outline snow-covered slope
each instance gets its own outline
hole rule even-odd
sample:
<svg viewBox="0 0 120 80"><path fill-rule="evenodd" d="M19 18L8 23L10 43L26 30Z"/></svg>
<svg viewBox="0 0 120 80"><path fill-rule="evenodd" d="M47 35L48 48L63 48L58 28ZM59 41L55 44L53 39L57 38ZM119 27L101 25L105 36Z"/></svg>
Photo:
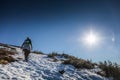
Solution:
<svg viewBox="0 0 120 80"><path fill-rule="evenodd" d="M60 61L54 62L53 63L53 59L47 57L47 55L37 54L35 54L31 53L29 57L29 61L27 62L23 62L25 61L21 60L7 64L8 65L4 65L0 64L0 80L111 80L103 77L101 77L101 76L94 73L94 70L89 70L85 69L79 70L75 69L72 65L67 65L61 64L61 62ZM20 57L24 59L23 53L22 53L21 49L17 48L16 48L19 53L20 54L15 55L15 57ZM59 70L61 70L64 69L65 71L65 73L60 75Z"/></svg>

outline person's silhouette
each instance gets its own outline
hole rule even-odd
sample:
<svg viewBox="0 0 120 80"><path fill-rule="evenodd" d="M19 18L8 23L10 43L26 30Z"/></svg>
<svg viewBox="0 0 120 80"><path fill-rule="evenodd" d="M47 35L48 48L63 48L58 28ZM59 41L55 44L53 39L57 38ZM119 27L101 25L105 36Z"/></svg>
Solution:
<svg viewBox="0 0 120 80"><path fill-rule="evenodd" d="M32 43L30 38L28 36L26 40L25 38L25 40L22 45L23 46L21 46L24 52L25 60L26 61L28 61L28 57L32 49Z"/></svg>

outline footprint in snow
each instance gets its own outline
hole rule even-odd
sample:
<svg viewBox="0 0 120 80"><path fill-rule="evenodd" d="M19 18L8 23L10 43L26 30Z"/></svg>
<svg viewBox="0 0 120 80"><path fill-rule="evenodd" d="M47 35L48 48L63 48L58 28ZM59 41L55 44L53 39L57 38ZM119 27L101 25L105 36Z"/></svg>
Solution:
<svg viewBox="0 0 120 80"><path fill-rule="evenodd" d="M0 72L0 80L9 80L10 78L8 75L2 72Z"/></svg>

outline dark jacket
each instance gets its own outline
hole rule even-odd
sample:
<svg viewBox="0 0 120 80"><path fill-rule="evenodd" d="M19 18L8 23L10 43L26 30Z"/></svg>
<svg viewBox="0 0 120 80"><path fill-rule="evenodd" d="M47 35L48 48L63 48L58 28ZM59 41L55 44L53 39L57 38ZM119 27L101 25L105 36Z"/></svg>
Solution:
<svg viewBox="0 0 120 80"><path fill-rule="evenodd" d="M31 39L27 38L23 43L21 47L23 48L21 49L26 49L31 51L32 49L32 44Z"/></svg>

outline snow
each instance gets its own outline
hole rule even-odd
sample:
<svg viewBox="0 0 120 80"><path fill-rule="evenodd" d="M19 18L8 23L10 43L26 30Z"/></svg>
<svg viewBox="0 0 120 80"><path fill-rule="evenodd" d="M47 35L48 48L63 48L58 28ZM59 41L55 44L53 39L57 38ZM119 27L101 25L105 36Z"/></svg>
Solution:
<svg viewBox="0 0 120 80"><path fill-rule="evenodd" d="M30 53L29 60L28 62L24 62L24 56L21 49L20 48L16 48L16 49L18 52L19 53L14 56L15 58L19 57L23 58L23 59L15 62L10 63L6 65L4 65L0 64L0 80L111 80L106 78L99 76L101 75L97 75L94 71L95 70L91 70L83 69L79 70L74 67L71 65L67 65L61 64L61 62L60 61L54 62L53 63L53 59L47 57L47 55L38 54ZM64 69L65 71L65 73L60 75L59 70L61 70Z"/></svg>

